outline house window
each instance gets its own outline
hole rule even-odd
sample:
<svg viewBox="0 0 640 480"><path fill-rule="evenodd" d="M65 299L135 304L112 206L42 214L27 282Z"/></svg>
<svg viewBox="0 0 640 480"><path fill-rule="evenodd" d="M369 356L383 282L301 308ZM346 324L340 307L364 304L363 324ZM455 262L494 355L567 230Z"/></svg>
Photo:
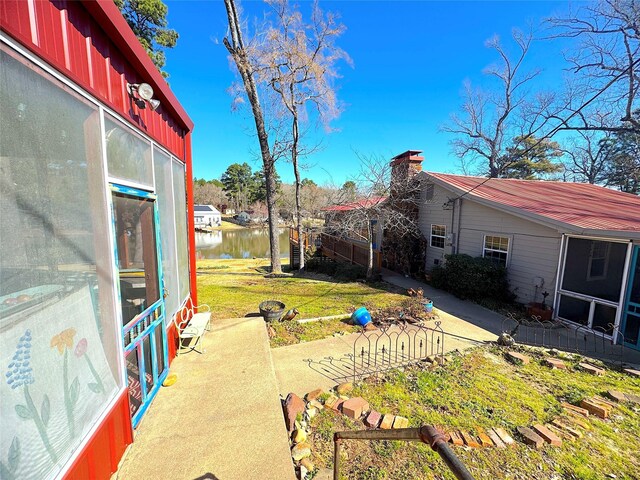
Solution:
<svg viewBox="0 0 640 480"><path fill-rule="evenodd" d="M610 246L611 244L607 242L597 241L592 241L590 250L589 265L587 276L587 280L601 280L606 278L609 256Z"/></svg>
<svg viewBox="0 0 640 480"><path fill-rule="evenodd" d="M446 225L431 225L431 234L430 243L431 247L438 248L444 248L445 244L446 230Z"/></svg>
<svg viewBox="0 0 640 480"><path fill-rule="evenodd" d="M496 236L485 235L484 240L483 253L483 257L490 259L496 263L506 267L507 263L509 244L509 238Z"/></svg>

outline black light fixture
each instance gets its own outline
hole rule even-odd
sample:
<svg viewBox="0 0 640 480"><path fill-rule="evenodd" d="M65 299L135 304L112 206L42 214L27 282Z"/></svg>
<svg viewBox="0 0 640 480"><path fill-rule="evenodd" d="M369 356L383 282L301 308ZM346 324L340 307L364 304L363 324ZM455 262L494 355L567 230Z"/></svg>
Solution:
<svg viewBox="0 0 640 480"><path fill-rule="evenodd" d="M127 83L127 89L130 95L138 107L142 109L146 108L146 104L148 103L151 110L155 111L160 106L160 101L153 98L154 90L148 83L131 84Z"/></svg>

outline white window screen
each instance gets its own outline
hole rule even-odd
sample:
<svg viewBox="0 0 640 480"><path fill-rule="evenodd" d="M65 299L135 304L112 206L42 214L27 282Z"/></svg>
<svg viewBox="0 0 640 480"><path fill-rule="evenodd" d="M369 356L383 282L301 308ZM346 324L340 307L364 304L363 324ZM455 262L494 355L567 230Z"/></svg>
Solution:
<svg viewBox="0 0 640 480"><path fill-rule="evenodd" d="M183 164L174 159L173 162L173 175L174 197L175 213L176 235L176 244L178 256L178 269L180 300L184 300L189 293L189 259L187 229L186 202L186 192L185 169Z"/></svg>
<svg viewBox="0 0 640 480"><path fill-rule="evenodd" d="M119 339L113 297L113 274L101 149L102 144L98 109L82 99L38 69L26 66L15 53L3 48L0 55L0 213L2 220L0 234L0 457L13 478L54 478L82 442L119 389L122 362L118 354Z"/></svg>
<svg viewBox="0 0 640 480"><path fill-rule="evenodd" d="M167 324L180 305L180 296L177 263L175 216L173 196L172 165L170 157L155 148L154 153L154 163L156 186L156 192L158 196L157 204L159 212L160 230L164 284L166 296L165 301L165 306L167 314Z"/></svg>
<svg viewBox="0 0 640 480"><path fill-rule="evenodd" d="M109 115L105 115L105 124L108 170L110 176L153 189L153 179L151 149L151 144L137 135L125 125Z"/></svg>

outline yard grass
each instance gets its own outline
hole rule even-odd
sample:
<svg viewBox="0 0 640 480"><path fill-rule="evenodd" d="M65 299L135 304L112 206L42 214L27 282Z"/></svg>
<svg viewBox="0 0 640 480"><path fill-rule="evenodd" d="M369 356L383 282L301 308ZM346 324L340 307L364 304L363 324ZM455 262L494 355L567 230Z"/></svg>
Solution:
<svg viewBox="0 0 640 480"><path fill-rule="evenodd" d="M298 319L322 317L347 313L363 305L370 309L383 308L399 304L403 300L407 298L400 289L385 283L367 284L359 282L338 282L325 275L307 274L301 276L289 274L274 278L265 278L268 271L268 261L264 259L232 259L228 260L201 260L197 262L199 303L210 304L213 319L241 317L259 314L258 305L265 300L277 300L283 302L286 310L297 308L300 312ZM356 328L339 320L329 320L302 324L295 322L278 322L273 324L276 334L272 341L272 346L279 346L325 338L336 333L356 332Z"/></svg>
<svg viewBox="0 0 640 480"><path fill-rule="evenodd" d="M515 427L547 422L561 414L560 401L578 402L585 397L602 394L611 389L640 395L640 380L611 370L602 378L575 370L573 362L569 370L552 370L540 363L539 358L524 366L515 366L505 361L499 348L483 347L454 357L450 363L434 371L411 368L389 374L383 382L358 384L352 396L363 396L376 411L407 416L412 427L433 423L451 429L464 429L474 434L476 427L504 427L516 438ZM568 479L639 478L640 466L640 407L627 404L615 407L611 419L603 420L590 415L591 430L583 431L583 438L564 442L561 447L546 447L536 450L519 442L515 448L499 449L495 448L471 449L453 447L456 454L477 479ZM427 446L422 444L390 441L366 442L348 440L343 442L347 457L343 462L342 476L348 479L454 479L442 460ZM323 410L312 421L311 438L314 464L330 468L332 464L333 431L364 428L362 424Z"/></svg>

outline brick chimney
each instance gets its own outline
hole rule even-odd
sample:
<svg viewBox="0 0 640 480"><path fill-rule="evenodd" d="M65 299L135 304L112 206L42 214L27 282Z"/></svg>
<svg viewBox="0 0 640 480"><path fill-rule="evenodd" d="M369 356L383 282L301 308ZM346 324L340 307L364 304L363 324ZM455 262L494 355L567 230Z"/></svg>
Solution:
<svg viewBox="0 0 640 480"><path fill-rule="evenodd" d="M422 170L422 164L424 157L419 155L423 152L421 151L413 150L409 150L396 156L391 159L390 165L392 169L391 173L392 185L396 184L397 185L401 182L405 182L414 175Z"/></svg>

